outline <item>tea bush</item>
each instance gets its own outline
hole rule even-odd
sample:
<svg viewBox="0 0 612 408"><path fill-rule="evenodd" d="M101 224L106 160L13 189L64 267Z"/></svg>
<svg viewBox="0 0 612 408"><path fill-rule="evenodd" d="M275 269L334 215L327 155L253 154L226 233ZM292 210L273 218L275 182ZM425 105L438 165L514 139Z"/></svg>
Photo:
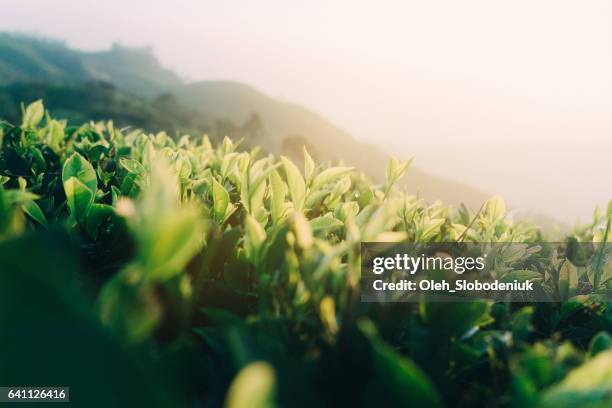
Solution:
<svg viewBox="0 0 612 408"><path fill-rule="evenodd" d="M554 302L535 304L495 303L483 300L466 303L371 304L359 302L360 243L364 241L455 242L524 242L523 252L504 255L504 273L534 268L538 260L555 256L554 249L530 247L549 238L531 224L513 222L500 198L491 198L477 211L427 202L393 188L411 163L390 160L384 184L376 185L354 168L315 163L305 150L303 169L287 158L240 150L240 143L227 138L214 147L206 136L172 138L163 132L153 135L130 129L116 129L111 122L71 126L46 114L40 101L23 109L23 120L19 127L0 121L0 273L5 283L0 290L1 323L6 334L0 337L0 366L7 367L0 380L32 382L23 362L38 364L40 377L72 386L75 401L88 405L141 404L145 392L148 405L232 406L391 405L432 406L610 406L612 402L612 319L610 304L598 293L607 291L612 273L599 262L577 267L568 262L549 262L537 271ZM596 211L592 223L575 229L566 242L610 242L611 205L605 214ZM95 383L124 391L95 398L77 394ZM58 350L81 357L57 364ZM24 346L22 338L34 336L37 352ZM580 282L596 290L590 295L580 294Z"/></svg>

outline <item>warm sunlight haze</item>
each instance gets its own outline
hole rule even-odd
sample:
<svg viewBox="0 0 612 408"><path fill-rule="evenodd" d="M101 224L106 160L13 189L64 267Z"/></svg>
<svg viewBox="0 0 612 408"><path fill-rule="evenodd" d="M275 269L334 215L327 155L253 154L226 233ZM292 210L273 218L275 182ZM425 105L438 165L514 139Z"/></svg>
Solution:
<svg viewBox="0 0 612 408"><path fill-rule="evenodd" d="M612 151L612 5L608 0L562 1L381 1L375 5L351 1L263 2L177 0L172 2L145 0L91 2L60 0L49 2L34 0L0 1L0 30L26 33L65 41L69 46L87 50L106 49L116 42L127 46L150 46L163 65L189 80L232 80L248 83L273 97L309 107L352 135L401 158L415 157L415 166L430 173L505 197L511 206L535 214L545 214L567 224L590 220L594 204L604 207L611 195Z"/></svg>
<svg viewBox="0 0 612 408"><path fill-rule="evenodd" d="M0 0L0 401L91 408L125 407L172 408L384 407L389 408L612 408L612 0L377 0L242 0Z"/></svg>

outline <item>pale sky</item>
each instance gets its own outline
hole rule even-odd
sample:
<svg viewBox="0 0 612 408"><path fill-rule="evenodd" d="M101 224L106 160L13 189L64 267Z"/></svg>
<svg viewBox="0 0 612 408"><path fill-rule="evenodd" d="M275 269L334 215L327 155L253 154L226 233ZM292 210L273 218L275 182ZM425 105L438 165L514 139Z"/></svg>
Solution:
<svg viewBox="0 0 612 408"><path fill-rule="evenodd" d="M415 156L419 167L502 195L518 207L548 213L570 223L579 217L586 221L596 204L603 206L612 195L612 2L608 0L569 1L555 0L370 1L243 1L69 0L0 0L0 29L27 32L65 40L71 46L93 50L106 48L115 41L127 45L151 45L163 64L189 79L226 79L247 82L270 95L308 106L360 139L376 143L380 147L403 157Z"/></svg>

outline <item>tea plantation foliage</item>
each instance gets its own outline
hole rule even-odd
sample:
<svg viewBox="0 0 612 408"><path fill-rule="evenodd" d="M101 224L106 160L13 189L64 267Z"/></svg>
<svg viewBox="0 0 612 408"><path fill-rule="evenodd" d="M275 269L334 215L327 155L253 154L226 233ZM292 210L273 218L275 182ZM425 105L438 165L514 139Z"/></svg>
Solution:
<svg viewBox="0 0 612 408"><path fill-rule="evenodd" d="M172 138L163 133L149 135L134 129L116 129L111 122L75 126L50 118L39 101L24 109L21 126L0 122L0 383L71 385L73 402L93 406L134 405L165 406L169 405L249 407L280 406L483 406L612 407L612 306L596 294L575 296L579 280L606 289L611 271L557 264L540 278L556 301L537 304L516 304L476 301L468 303L368 304L359 302L360 241L451 242L538 242L547 238L535 227L509 220L502 199L492 198L478 211L427 203L392 187L407 170L409 162L389 161L385 185L374 185L354 168L316 164L305 150L303 165L253 151L239 151L239 143L226 138L215 146L205 137ZM609 241L611 209L595 213L592 224L577 228L567 239L577 242ZM508 254L507 265L520 270L529 257L552 257L550 252Z"/></svg>

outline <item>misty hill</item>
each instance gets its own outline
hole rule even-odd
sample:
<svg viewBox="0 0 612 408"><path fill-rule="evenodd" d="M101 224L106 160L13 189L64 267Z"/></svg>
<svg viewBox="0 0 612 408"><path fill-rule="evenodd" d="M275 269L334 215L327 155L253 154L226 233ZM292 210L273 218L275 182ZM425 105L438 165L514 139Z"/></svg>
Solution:
<svg viewBox="0 0 612 408"><path fill-rule="evenodd" d="M124 90L147 97L154 97L179 85L183 82L175 73L160 66L149 48L128 48L117 45L106 51L94 52L87 52L71 49L62 42L19 35L0 33L0 86L18 82L43 82L57 85L91 81L104 81L109 82Z"/></svg>
<svg viewBox="0 0 612 408"><path fill-rule="evenodd" d="M2 118L17 124L21 119L20 102L29 103L38 99L43 99L46 107L53 116L65 118L71 123L79 123L111 119L120 127L129 126L141 128L150 132L167 131L171 134L186 133L197 134L206 133L215 134L215 121L200 112L193 111L181 104L171 94L163 94L151 101L126 92L107 82L90 82L69 84L29 83L20 82L0 87L0 105Z"/></svg>
<svg viewBox="0 0 612 408"><path fill-rule="evenodd" d="M182 101L188 105L197 107L212 116L222 116L242 124L253 111L257 112L265 126L265 140L255 141L256 144L262 144L271 152L289 155L296 160L301 160L301 146L305 144L309 150L318 160L329 161L343 161L364 170L377 180L382 180L388 156L375 146L357 141L344 131L314 112L299 105L285 102L271 98L247 85L234 82L206 81L188 85L177 91ZM429 200L440 199L447 203L456 204L461 202L476 208L488 197L485 193L460 183L448 181L431 175L413 167L402 180L404 188Z"/></svg>
<svg viewBox="0 0 612 408"><path fill-rule="evenodd" d="M186 83L177 75L161 66L149 49L114 46L108 51L86 52L71 49L61 42L0 33L0 110L5 116L18 115L18 101L28 102L42 97L54 115L63 115L78 121L90 119L113 119L120 125L134 125L153 131L164 129L179 131L206 132L218 137L227 134L233 137L244 137L248 145L261 145L266 151L288 155L299 160L303 144L321 161L341 161L362 169L376 180L382 180L388 156L376 147L356 141L347 133L319 115L304 107L272 98L247 85L235 82L213 81ZM440 199L450 204L464 203L476 209L487 197L483 192L460 183L447 181L413 167L403 180L403 187L430 201Z"/></svg>

